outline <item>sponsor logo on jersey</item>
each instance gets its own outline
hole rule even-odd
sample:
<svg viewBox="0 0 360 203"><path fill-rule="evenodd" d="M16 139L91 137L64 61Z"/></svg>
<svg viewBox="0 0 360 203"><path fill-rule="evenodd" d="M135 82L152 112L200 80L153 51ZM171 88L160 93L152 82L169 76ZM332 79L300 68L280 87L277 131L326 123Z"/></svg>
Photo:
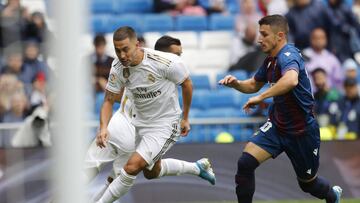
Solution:
<svg viewBox="0 0 360 203"><path fill-rule="evenodd" d="M152 74L149 74L148 76L148 80L153 83L154 83L156 79L155 78Z"/></svg>
<svg viewBox="0 0 360 203"><path fill-rule="evenodd" d="M159 90L155 91L146 93L134 93L133 95L135 99L151 99L156 97L160 95L161 95L161 91Z"/></svg>

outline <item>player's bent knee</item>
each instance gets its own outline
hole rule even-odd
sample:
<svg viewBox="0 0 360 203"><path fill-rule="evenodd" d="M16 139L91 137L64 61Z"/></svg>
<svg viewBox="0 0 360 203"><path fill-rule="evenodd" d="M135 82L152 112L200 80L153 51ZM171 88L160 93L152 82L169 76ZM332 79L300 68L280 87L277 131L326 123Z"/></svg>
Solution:
<svg viewBox="0 0 360 203"><path fill-rule="evenodd" d="M237 166L237 173L235 177L235 182L238 184L241 178L242 177L253 176L256 168L259 166L259 163L256 158L251 155L251 154L244 152L243 152L242 156L238 159Z"/></svg>
<svg viewBox="0 0 360 203"><path fill-rule="evenodd" d="M160 160L158 161L157 161L152 169L152 170L145 169L143 170L144 176L147 179L153 179L158 178L159 175L161 170L161 160Z"/></svg>
<svg viewBox="0 0 360 203"><path fill-rule="evenodd" d="M136 175L145 168L146 164L145 162L145 164L138 162L129 162L124 166L124 170L130 175Z"/></svg>
<svg viewBox="0 0 360 203"><path fill-rule="evenodd" d="M159 173L158 173L154 171L148 171L144 170L143 173L145 178L149 180L152 179L154 179L158 177Z"/></svg>

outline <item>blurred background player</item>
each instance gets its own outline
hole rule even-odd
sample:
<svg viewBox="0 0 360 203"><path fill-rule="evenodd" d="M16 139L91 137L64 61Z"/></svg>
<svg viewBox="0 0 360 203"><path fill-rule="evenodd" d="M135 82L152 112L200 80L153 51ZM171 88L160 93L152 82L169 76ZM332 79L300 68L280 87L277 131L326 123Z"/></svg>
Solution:
<svg viewBox="0 0 360 203"><path fill-rule="evenodd" d="M305 69L304 62L297 48L287 43L288 25L287 21L282 15L271 15L263 18L259 21L260 29L260 33L259 42L263 51L268 54L268 56L253 78L242 81L238 80L230 74L218 82L244 93L253 93L258 92L267 81L271 87L260 94L250 98L242 108L247 112L267 98L274 97L274 102L269 109L269 119L250 139L246 145L242 155L238 161L237 173L235 177L237 198L239 203L251 203L255 189L255 169L262 163L270 158L275 158L284 151L291 161L296 173L299 185L303 191L308 193L320 199L326 199L326 203L338 203L343 190L338 186L331 187L327 180L317 176L317 172L319 165L319 156L320 138L319 127L312 111L314 103L309 79Z"/></svg>

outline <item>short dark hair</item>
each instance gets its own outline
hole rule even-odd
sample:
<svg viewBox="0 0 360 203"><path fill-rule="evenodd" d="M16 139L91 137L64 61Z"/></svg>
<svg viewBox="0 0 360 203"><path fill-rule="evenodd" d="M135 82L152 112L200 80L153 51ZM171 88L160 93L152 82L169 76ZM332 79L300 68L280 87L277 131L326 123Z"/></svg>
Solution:
<svg viewBox="0 0 360 203"><path fill-rule="evenodd" d="M94 46L104 45L106 44L106 40L104 36L105 35L96 35L93 41Z"/></svg>
<svg viewBox="0 0 360 203"><path fill-rule="evenodd" d="M269 15L264 17L259 20L259 25L270 25L270 27L275 28L275 27L282 31L287 35L289 31L288 22L287 20L284 16L280 15L275 14L277 15Z"/></svg>
<svg viewBox="0 0 360 203"><path fill-rule="evenodd" d="M155 44L155 50L162 51L169 51L170 46L172 45L176 45L181 46L181 41L179 39L171 37L172 36L164 35L157 40Z"/></svg>
<svg viewBox="0 0 360 203"><path fill-rule="evenodd" d="M127 38L132 39L137 39L137 37L136 33L134 29L128 26L124 26L119 28L114 32L113 36L113 40L116 41L121 41Z"/></svg>

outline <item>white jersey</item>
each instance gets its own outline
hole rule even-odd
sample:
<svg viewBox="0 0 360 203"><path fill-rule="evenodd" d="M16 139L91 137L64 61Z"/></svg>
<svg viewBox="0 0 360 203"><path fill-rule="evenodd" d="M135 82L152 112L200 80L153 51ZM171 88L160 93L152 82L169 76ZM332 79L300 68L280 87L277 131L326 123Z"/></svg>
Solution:
<svg viewBox="0 0 360 203"><path fill-rule="evenodd" d="M127 120L127 121L131 122L132 118L133 114L132 116L133 110L133 106L132 102L130 98L131 96L129 92L125 89L121 100L120 107L117 111L121 111L119 112L124 115ZM110 89L109 91L111 91Z"/></svg>
<svg viewBox="0 0 360 203"><path fill-rule="evenodd" d="M133 120L133 124L137 126L160 125L164 122L168 122L179 118L181 114L181 111L178 99L177 85L181 84L189 75L189 71L185 66L181 59L177 55L144 48L144 56L142 62L136 66L130 67L126 67L121 64L118 58L113 61L106 89L115 93L119 93L121 88L124 87L129 91L134 105Z"/></svg>

